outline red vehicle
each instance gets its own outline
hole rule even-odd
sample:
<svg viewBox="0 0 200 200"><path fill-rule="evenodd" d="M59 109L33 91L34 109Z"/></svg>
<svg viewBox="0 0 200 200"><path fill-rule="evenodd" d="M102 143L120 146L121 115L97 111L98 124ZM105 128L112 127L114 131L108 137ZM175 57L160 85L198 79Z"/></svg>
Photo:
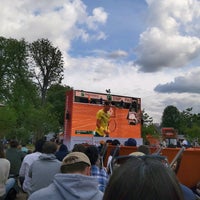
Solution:
<svg viewBox="0 0 200 200"><path fill-rule="evenodd" d="M165 140L167 146L176 146L177 144L178 135L178 131L172 127L163 127L161 130L162 135L162 139Z"/></svg>

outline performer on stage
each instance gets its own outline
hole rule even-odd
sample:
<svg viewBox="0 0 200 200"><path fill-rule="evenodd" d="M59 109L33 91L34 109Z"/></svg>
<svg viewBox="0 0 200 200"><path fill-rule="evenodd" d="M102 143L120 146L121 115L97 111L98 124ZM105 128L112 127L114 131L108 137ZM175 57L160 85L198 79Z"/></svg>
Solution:
<svg viewBox="0 0 200 200"><path fill-rule="evenodd" d="M110 110L111 104L109 101L106 101L105 100L104 105L103 109L101 109L97 112L96 117L96 123L95 136L100 137L109 137L109 131L108 127L109 125L110 115L108 111Z"/></svg>

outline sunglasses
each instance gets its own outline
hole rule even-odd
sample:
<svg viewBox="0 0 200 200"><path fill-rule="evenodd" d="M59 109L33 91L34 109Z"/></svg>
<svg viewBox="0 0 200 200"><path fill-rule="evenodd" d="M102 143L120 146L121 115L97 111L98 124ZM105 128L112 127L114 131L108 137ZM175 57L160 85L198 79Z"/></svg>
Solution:
<svg viewBox="0 0 200 200"><path fill-rule="evenodd" d="M111 174L112 174L114 170L122 165L128 160L132 159L134 163L134 159L144 160L143 161L146 159L151 159L160 161L162 164L168 167L170 167L169 163L167 159L168 158L164 156L151 154L152 155L146 155L138 156L132 155L118 156L113 158L111 162L109 167Z"/></svg>

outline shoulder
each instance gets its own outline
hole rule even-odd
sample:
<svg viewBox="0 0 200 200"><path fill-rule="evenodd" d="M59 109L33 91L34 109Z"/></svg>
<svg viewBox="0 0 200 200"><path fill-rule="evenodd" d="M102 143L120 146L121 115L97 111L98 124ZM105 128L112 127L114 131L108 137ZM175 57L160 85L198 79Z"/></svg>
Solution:
<svg viewBox="0 0 200 200"><path fill-rule="evenodd" d="M5 158L1 158L0 161L1 165L8 166L10 166L10 161L9 160Z"/></svg>
<svg viewBox="0 0 200 200"><path fill-rule="evenodd" d="M59 199L58 196L58 192L56 192L56 189L54 185L52 184L51 183L48 187L41 189L31 194L29 198L27 199L30 200L37 200L41 199L45 200L58 199Z"/></svg>
<svg viewBox="0 0 200 200"><path fill-rule="evenodd" d="M191 189L186 186L182 184L180 184L183 194L185 199L191 200L195 200L195 195Z"/></svg>
<svg viewBox="0 0 200 200"><path fill-rule="evenodd" d="M92 200L102 200L103 198L103 191L102 193L99 189L98 191Z"/></svg>
<svg viewBox="0 0 200 200"><path fill-rule="evenodd" d="M34 153L29 154L24 157L24 161L27 162L38 159L38 157L42 154L38 152L36 152Z"/></svg>

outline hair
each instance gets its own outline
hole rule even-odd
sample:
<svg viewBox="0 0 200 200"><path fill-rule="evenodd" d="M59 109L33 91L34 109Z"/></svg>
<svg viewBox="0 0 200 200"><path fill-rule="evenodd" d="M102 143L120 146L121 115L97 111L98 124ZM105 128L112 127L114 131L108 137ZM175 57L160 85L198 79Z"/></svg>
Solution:
<svg viewBox="0 0 200 200"><path fill-rule="evenodd" d="M6 157L5 154L4 150L4 146L0 141L0 158L5 158Z"/></svg>
<svg viewBox="0 0 200 200"><path fill-rule="evenodd" d="M61 166L61 173L71 173L82 172L87 168L85 167L89 167L89 165L87 163L83 162L78 162L76 163L64 165Z"/></svg>
<svg viewBox="0 0 200 200"><path fill-rule="evenodd" d="M54 154L57 150L57 144L53 142L50 141L46 141L48 142L45 142L42 148L42 152L48 154Z"/></svg>
<svg viewBox="0 0 200 200"><path fill-rule="evenodd" d="M114 146L120 145L120 141L118 139L114 139L111 144L112 145L116 145Z"/></svg>
<svg viewBox="0 0 200 200"><path fill-rule="evenodd" d="M126 141L125 141L124 145L127 146L137 146L137 142L134 138L130 138Z"/></svg>
<svg viewBox="0 0 200 200"><path fill-rule="evenodd" d="M110 106L111 104L111 102L109 101L105 101L104 104L104 106Z"/></svg>
<svg viewBox="0 0 200 200"><path fill-rule="evenodd" d="M137 151L141 152L147 155L151 154L150 153L150 150L148 146L146 145L140 145L137 149Z"/></svg>
<svg viewBox="0 0 200 200"><path fill-rule="evenodd" d="M131 199L138 200L167 200L171 199L176 200L183 200L183 195L181 190L180 185L174 173L171 169L155 158L149 156L135 157L133 156L126 161L126 162L116 169L115 169L113 174L112 174L104 194L103 200L108 200L112 199L119 200L133 200Z"/></svg>
<svg viewBox="0 0 200 200"><path fill-rule="evenodd" d="M72 152L83 152L84 153L86 149L86 147L82 144L75 144L72 150Z"/></svg>
<svg viewBox="0 0 200 200"><path fill-rule="evenodd" d="M35 144L35 148L34 152L42 152L42 148L45 142L45 140L44 139L40 139L36 141Z"/></svg>
<svg viewBox="0 0 200 200"><path fill-rule="evenodd" d="M17 140L11 140L10 143L10 147L13 148L17 148L19 144Z"/></svg>
<svg viewBox="0 0 200 200"><path fill-rule="evenodd" d="M88 157L91 163L91 165L95 165L99 157L99 152L97 147L93 145L89 146L88 146L85 151L85 153Z"/></svg>

